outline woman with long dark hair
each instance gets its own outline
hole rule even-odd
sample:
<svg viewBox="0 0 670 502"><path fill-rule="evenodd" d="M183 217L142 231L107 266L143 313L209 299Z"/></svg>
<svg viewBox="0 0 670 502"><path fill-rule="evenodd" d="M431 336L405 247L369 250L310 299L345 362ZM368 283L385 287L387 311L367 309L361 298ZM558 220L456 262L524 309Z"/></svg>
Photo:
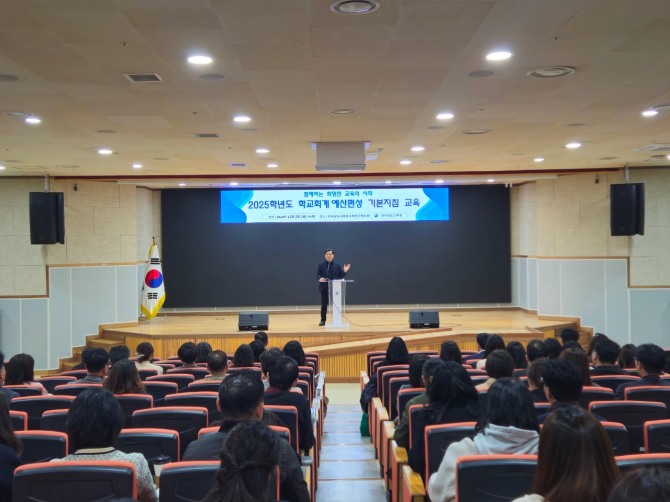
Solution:
<svg viewBox="0 0 670 502"><path fill-rule="evenodd" d="M128 359L117 362L111 369L107 378L103 384L103 388L105 388L114 394L141 394L146 393L146 389L139 376L137 368L134 362Z"/></svg>
<svg viewBox="0 0 670 502"><path fill-rule="evenodd" d="M452 361L462 365L463 361L462 354L457 344L453 341L446 341L441 344L439 358L446 362Z"/></svg>
<svg viewBox="0 0 670 502"><path fill-rule="evenodd" d="M485 369L486 363L486 358L495 350L501 349L505 349L505 343L503 338L499 335L495 334L491 334L488 338L485 346L484 353L483 357L478 361L477 360L476 368L481 370Z"/></svg>
<svg viewBox="0 0 670 502"><path fill-rule="evenodd" d="M409 352L403 339L399 337L393 337L390 341L387 347L385 358L378 364L377 368L393 365L409 364ZM369 380L362 392L360 399L360 405L365 414L368 410L368 405L371 399L377 396L377 375L369 375Z"/></svg>
<svg viewBox="0 0 670 502"><path fill-rule="evenodd" d="M34 358L28 354L21 353L13 356L6 365L6 370L5 385L26 385L40 389L42 395L48 394L48 392L44 386L35 380L34 375Z"/></svg>

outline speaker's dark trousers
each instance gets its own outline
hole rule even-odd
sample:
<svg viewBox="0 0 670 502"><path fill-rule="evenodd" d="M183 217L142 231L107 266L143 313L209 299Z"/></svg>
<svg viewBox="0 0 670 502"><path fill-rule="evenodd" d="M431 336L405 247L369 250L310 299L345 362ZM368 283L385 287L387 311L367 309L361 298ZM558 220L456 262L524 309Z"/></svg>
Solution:
<svg viewBox="0 0 670 502"><path fill-rule="evenodd" d="M326 287L321 290L321 321L324 322L326 321L326 317L329 300L329 288L327 283Z"/></svg>

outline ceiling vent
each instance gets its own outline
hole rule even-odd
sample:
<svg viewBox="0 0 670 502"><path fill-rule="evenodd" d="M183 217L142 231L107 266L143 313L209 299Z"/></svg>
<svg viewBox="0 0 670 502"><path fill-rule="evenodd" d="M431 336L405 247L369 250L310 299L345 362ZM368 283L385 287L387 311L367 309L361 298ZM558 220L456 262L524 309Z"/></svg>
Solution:
<svg viewBox="0 0 670 502"><path fill-rule="evenodd" d="M369 142L364 142L320 142L311 144L312 149L316 150L316 170L322 172L333 171L337 172L350 171L361 171L365 170L365 151L369 146Z"/></svg>
<svg viewBox="0 0 670 502"><path fill-rule="evenodd" d="M134 83L143 83L158 82L162 82L163 80L158 74L154 73L135 73L131 74L124 74L125 78Z"/></svg>
<svg viewBox="0 0 670 502"><path fill-rule="evenodd" d="M647 152L670 152L670 144L655 143L636 149L636 151Z"/></svg>
<svg viewBox="0 0 670 502"><path fill-rule="evenodd" d="M195 136L199 138L217 138L220 136L216 133L196 133Z"/></svg>

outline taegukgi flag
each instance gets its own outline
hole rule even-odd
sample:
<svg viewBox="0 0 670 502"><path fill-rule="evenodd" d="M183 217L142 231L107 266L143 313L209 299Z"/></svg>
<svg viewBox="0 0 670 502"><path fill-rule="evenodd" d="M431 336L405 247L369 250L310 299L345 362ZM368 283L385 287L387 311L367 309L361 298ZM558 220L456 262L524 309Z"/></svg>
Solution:
<svg viewBox="0 0 670 502"><path fill-rule="evenodd" d="M155 317L165 301L165 293L164 282L158 248L155 242L151 246L149 252L149 260L146 267L142 290L141 311L149 320Z"/></svg>

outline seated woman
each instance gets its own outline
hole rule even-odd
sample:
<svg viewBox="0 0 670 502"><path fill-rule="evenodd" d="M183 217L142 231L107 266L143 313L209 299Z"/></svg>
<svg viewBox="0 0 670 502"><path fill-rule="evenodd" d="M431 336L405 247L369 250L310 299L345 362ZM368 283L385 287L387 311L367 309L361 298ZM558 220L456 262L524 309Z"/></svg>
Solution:
<svg viewBox="0 0 670 502"><path fill-rule="evenodd" d="M143 342L137 345L136 352L136 361L135 363L138 369L143 369L156 370L158 375L162 375L164 370L161 366L156 365L152 363L154 356L154 349L151 343L147 342Z"/></svg>
<svg viewBox="0 0 670 502"><path fill-rule="evenodd" d="M221 467L216 475L214 488L210 492L202 502L269 502L275 500L276 488L270 481L271 475L278 464L279 458L279 437L265 425L256 421L243 421L234 427L227 435L224 448L221 452Z"/></svg>
<svg viewBox="0 0 670 502"><path fill-rule="evenodd" d="M293 358L299 366L306 366L306 359L304 349L299 341L292 340L286 343L283 349L284 356L285 355Z"/></svg>
<svg viewBox="0 0 670 502"><path fill-rule="evenodd" d="M141 380L135 363L129 359L125 359L118 362L113 366L109 372L107 379L103 382L103 387L114 394L142 394L146 393L146 388Z"/></svg>
<svg viewBox="0 0 670 502"><path fill-rule="evenodd" d="M409 364L409 353L406 345L403 339L399 337L393 337L390 341L386 351L385 358L378 364L377 368L387 366ZM360 403L363 413L368 413L368 405L372 398L377 397L377 378L376 373L369 376L369 380L361 394Z"/></svg>
<svg viewBox="0 0 670 502"><path fill-rule="evenodd" d="M439 356L440 359L446 362L453 361L459 364L463 363L462 353L461 353L460 349L456 343L452 341L446 341L441 344Z"/></svg>
<svg viewBox="0 0 670 502"><path fill-rule="evenodd" d="M55 459L51 461L76 461L89 460L128 461L134 463L136 472L138 500L142 502L157 502L158 498L148 464L144 456L139 453L125 453L118 450L114 446L123 424L123 416L119 403L108 390L100 388L92 388L84 391L75 398L68 412L66 428L70 444L74 453L62 459Z"/></svg>
<svg viewBox="0 0 670 502"><path fill-rule="evenodd" d="M477 433L472 439L466 438L449 446L440 465L439 470L430 477L428 489L431 502L445 502L455 499L455 469L458 458L462 456L486 454L537 454L539 438L539 425L530 392L524 384L513 378L502 378L493 383L487 394L485 411L481 416L475 429Z"/></svg>
<svg viewBox="0 0 670 502"><path fill-rule="evenodd" d="M412 445L409 451L409 463L413 470L423 475L425 470L424 439L423 429L429 425L463 422L477 421L481 413L481 408L478 394L467 371L460 364L453 362L447 362L436 368L434 372L432 382L427 389L429 403L422 413L412 417L422 422L416 425L412 423L410 429L414 431L422 431L412 438Z"/></svg>
<svg viewBox="0 0 670 502"><path fill-rule="evenodd" d="M533 488L535 493L517 499L513 502L561 502L592 501L605 502L620 476L614 457L610 439L600 422L589 412L576 405L557 409L549 414L541 430L539 445L538 462Z"/></svg>
<svg viewBox="0 0 670 502"><path fill-rule="evenodd" d="M0 501L12 501L12 486L14 474L14 470L22 463L18 457L23 451L23 447L20 439L16 437L12 425L9 413L9 405L7 399L0 399Z"/></svg>
<svg viewBox="0 0 670 502"><path fill-rule="evenodd" d="M44 386L35 380L34 375L34 358L28 354L21 353L13 356L6 365L6 370L5 385L26 385L40 389L42 395L46 395L48 393Z"/></svg>
<svg viewBox="0 0 670 502"><path fill-rule="evenodd" d="M236 350L233 356L232 362L234 367L239 368L254 367L254 356L253 351L248 344L241 344Z"/></svg>

